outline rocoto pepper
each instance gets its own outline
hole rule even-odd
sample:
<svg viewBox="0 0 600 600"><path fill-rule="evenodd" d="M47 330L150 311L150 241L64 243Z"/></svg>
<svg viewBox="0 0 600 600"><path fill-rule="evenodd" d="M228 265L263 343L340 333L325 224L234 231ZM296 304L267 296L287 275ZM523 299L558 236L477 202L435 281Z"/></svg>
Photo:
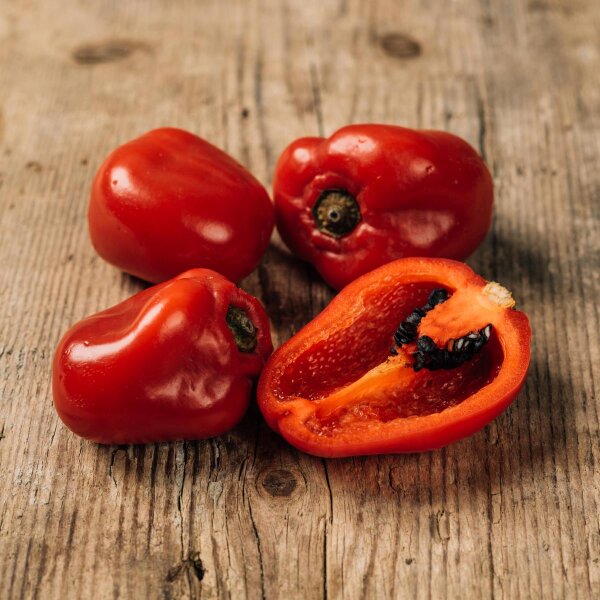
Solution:
<svg viewBox="0 0 600 600"><path fill-rule="evenodd" d="M89 233L96 251L107 261L129 273L151 282L160 282L171 278L188 269L199 267L212 269L237 282L250 273L256 266L267 248L274 224L274 207L264 187L243 167L227 154L193 134L179 129L163 128L154 130L119 147L111 153L101 166L94 180L88 212Z"/></svg>
<svg viewBox="0 0 600 600"><path fill-rule="evenodd" d="M253 384L272 349L267 315L258 300L215 272L204 269L193 269L171 280L147 289L111 308L80 321L65 334L56 350L53 367L53 393L55 406L60 417L71 430L82 437L104 444L139 443L211 437L227 431L241 419L249 403Z"/></svg>
<svg viewBox="0 0 600 600"><path fill-rule="evenodd" d="M258 405L270 426L298 449L317 456L331 457L423 451L438 448L476 432L498 415L515 399L525 380L530 358L530 329L526 315L514 309L512 294L498 284L485 281L464 264L446 259L407 258L391 262L357 279L336 296L326 309L273 354L262 372L258 389Z"/></svg>
<svg viewBox="0 0 600 600"><path fill-rule="evenodd" d="M283 240L294 253L313 264L326 281L337 290L370 270L398 258L411 256L442 257L462 260L474 251L485 237L490 225L493 200L493 183L486 165L470 145L456 136L441 131L418 131L396 126L371 124L345 126L327 139L312 137L299 139L285 149L278 161L274 178L274 195L277 226Z"/></svg>

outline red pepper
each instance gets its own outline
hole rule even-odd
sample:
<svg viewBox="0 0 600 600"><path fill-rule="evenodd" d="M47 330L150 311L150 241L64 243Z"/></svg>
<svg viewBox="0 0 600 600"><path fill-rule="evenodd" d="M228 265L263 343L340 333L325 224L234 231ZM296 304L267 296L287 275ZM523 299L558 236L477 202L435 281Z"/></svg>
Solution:
<svg viewBox="0 0 600 600"><path fill-rule="evenodd" d="M237 282L253 271L267 248L274 224L274 209L265 189L249 172L228 155L195 135L178 129L165 128L152 131L115 149L103 163L94 180L88 213L89 229L94 247L105 260L131 274L152 282L164 281L190 268L201 267L212 269Z"/></svg>
<svg viewBox="0 0 600 600"><path fill-rule="evenodd" d="M493 184L488 170L473 148L457 136L437 131L417 131L390 125L352 125L341 129L328 138L303 138L292 143L279 158L274 179L274 192L277 226L283 240L294 253L313 264L325 280L336 290L363 274L394 259L409 256L442 257L463 260L477 248L489 230L493 200Z"/></svg>
<svg viewBox="0 0 600 600"><path fill-rule="evenodd" d="M211 437L227 431L241 419L248 405L253 384L272 348L267 315L258 300L213 271L195 268L169 281L145 290L115 306L83 320L72 327L61 340L56 351L53 368L53 388L54 402L60 418L75 434L100 443L138 443Z"/></svg>
<svg viewBox="0 0 600 600"><path fill-rule="evenodd" d="M516 397L524 382L530 358L530 328L526 315L515 310L511 294L499 284L487 282L462 263L443 259L407 258L392 262L358 279L344 289L325 310L273 354L264 369L259 382L258 395L259 406L269 425L298 449L318 456L331 457L423 451L438 448L476 432L502 412Z"/></svg>

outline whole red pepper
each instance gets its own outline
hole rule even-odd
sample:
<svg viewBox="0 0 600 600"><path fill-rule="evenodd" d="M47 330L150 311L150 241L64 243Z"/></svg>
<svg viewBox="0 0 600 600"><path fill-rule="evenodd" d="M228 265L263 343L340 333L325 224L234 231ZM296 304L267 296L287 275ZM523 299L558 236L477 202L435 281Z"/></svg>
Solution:
<svg viewBox="0 0 600 600"><path fill-rule="evenodd" d="M464 259L478 247L489 229L493 202L493 183L488 169L472 147L457 136L437 131L417 131L396 126L371 124L345 126L327 139L312 137L300 139L288 146L279 159L274 178L274 192L277 226L283 240L294 253L313 264L325 280L338 290L359 276L381 265L401 257L416 256Z"/></svg>
<svg viewBox="0 0 600 600"><path fill-rule="evenodd" d="M530 326L525 314L514 309L515 302L508 290L475 274L466 264L446 259L408 258L391 262L355 280L334 298L325 310L274 353L263 370L258 387L258 404L269 425L299 450L320 456L335 457L385 453L415 452L438 448L476 432L501 413L516 397L525 380L530 358Z"/></svg>
<svg viewBox="0 0 600 600"><path fill-rule="evenodd" d="M152 282L164 281L188 269L198 267L210 268L237 282L252 272L267 248L274 224L274 209L266 190L247 170L224 152L189 132L172 128L164 128L152 131L119 147L111 153L101 166L94 180L88 212L89 231L94 247L104 259L127 272Z"/></svg>
<svg viewBox="0 0 600 600"><path fill-rule="evenodd" d="M85 438L101 443L138 443L211 437L227 431L241 419L248 405L253 384L272 348L267 315L258 300L215 272L203 269L195 269L139 293L115 306L85 319L75 325L64 335L56 350L53 367L53 397L59 416L72 431Z"/></svg>

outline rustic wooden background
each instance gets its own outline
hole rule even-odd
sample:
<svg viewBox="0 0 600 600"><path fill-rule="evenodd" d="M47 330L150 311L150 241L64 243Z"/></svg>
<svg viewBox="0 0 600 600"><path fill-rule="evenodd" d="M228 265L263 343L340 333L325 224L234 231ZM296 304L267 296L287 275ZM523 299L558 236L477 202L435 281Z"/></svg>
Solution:
<svg viewBox="0 0 600 600"><path fill-rule="evenodd" d="M598 300L600 168L600 4L595 0L359 0L145 1L0 0L0 598L7 598L435 598L600 598L600 492ZM497 195L493 231L470 263L477 271L510 287L533 323L533 360L526 388L510 410L477 435L441 451L419 455L323 460L300 454L268 430L255 407L232 433L209 441L130 447L102 447L79 440L60 424L50 401L50 363L58 338L69 325L138 291L142 285L97 258L88 240L85 217L89 184L100 161L114 146L159 125L189 128L227 150L269 185L278 152L298 135L327 134L350 122L388 122L423 128L445 128L466 138L481 151L494 173ZM284 341L323 308L333 295L310 268L289 256L276 236L260 267L243 285L263 300L271 316L276 345Z"/></svg>

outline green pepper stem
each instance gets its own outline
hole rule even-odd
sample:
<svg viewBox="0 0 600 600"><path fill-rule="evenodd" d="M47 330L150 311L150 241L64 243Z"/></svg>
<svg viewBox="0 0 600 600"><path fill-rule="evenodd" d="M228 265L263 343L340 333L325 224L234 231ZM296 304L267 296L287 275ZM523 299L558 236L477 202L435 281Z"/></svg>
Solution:
<svg viewBox="0 0 600 600"><path fill-rule="evenodd" d="M313 208L313 216L318 229L324 233L333 237L339 238L343 237L353 231L361 220L360 208L356 200L347 190L341 189L327 189L322 192L316 202Z"/></svg>
<svg viewBox="0 0 600 600"><path fill-rule="evenodd" d="M257 330L253 323L247 314L243 309L230 305L227 312L226 319L227 324L233 335L236 346L240 352L249 353L255 350L257 343Z"/></svg>

